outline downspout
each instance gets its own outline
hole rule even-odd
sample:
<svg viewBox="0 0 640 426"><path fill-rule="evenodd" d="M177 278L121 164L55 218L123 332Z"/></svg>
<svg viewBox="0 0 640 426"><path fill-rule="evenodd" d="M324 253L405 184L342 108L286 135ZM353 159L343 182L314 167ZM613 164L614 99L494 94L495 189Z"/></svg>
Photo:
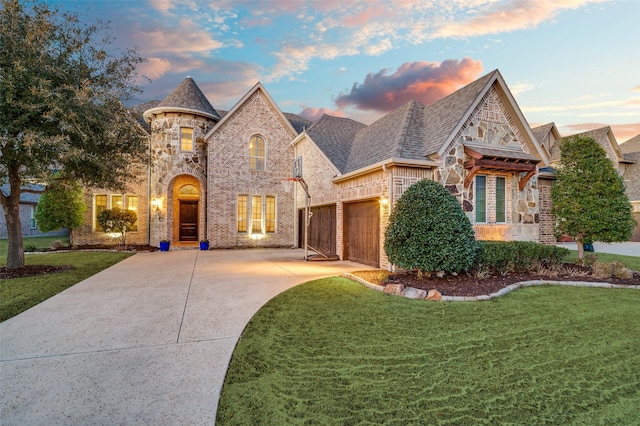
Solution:
<svg viewBox="0 0 640 426"><path fill-rule="evenodd" d="M151 151L152 153L151 144L151 137L150 135L148 146L149 146L148 153L147 176L147 217L148 215L147 224L147 238L146 236L147 245L150 245L151 241L151 219L152 215L151 194Z"/></svg>

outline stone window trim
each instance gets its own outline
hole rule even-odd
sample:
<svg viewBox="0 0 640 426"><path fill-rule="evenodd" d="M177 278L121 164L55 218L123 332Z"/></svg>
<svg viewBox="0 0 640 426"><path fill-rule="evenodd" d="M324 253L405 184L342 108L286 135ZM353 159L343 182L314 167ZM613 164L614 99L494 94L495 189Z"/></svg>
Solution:
<svg viewBox="0 0 640 426"><path fill-rule="evenodd" d="M252 135L249 139L249 166L252 171L265 171L267 166L266 161L266 157L267 145L266 140L264 136L256 133Z"/></svg>
<svg viewBox="0 0 640 426"><path fill-rule="evenodd" d="M277 209L276 196L270 195L262 195L238 194L236 207L237 215L237 233L241 234L256 235L273 234L277 233Z"/></svg>
<svg viewBox="0 0 640 426"><path fill-rule="evenodd" d="M121 208L126 207L128 209L134 210L138 217L132 229L127 232L133 233L138 232L139 214L139 199L138 195L130 194L109 194L103 193L101 194L94 194L93 199L93 232L103 232L97 221L97 217L100 211L107 209L111 209L115 207Z"/></svg>

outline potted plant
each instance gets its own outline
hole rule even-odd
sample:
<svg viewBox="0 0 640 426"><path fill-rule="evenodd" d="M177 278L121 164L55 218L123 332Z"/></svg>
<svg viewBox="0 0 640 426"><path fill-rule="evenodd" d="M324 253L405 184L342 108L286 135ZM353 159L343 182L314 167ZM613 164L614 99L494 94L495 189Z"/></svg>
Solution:
<svg viewBox="0 0 640 426"><path fill-rule="evenodd" d="M160 250L163 251L169 251L170 243L170 241L168 240L161 240L160 243Z"/></svg>
<svg viewBox="0 0 640 426"><path fill-rule="evenodd" d="M200 250L201 250L205 251L209 249L209 240L207 239L202 239L204 240L200 240L199 245L200 243Z"/></svg>

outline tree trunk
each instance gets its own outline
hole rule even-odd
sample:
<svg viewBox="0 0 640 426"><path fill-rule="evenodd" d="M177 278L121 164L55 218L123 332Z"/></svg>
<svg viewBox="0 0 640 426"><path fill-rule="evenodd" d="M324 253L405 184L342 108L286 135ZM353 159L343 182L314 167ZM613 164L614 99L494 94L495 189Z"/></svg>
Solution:
<svg viewBox="0 0 640 426"><path fill-rule="evenodd" d="M578 254L578 261L580 264L584 264L584 247L582 238L578 237L576 237L577 250Z"/></svg>
<svg viewBox="0 0 640 426"><path fill-rule="evenodd" d="M8 197L0 195L3 199L2 205L3 207L8 236L8 252L6 264L7 269L16 269L24 266L24 253L20 220L20 207L19 203L20 197L20 190L17 194L11 193Z"/></svg>

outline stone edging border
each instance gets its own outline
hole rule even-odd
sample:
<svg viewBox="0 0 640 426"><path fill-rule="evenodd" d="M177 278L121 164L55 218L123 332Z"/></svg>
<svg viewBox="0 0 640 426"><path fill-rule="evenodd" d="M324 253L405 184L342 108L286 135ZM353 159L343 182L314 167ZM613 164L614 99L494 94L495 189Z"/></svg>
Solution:
<svg viewBox="0 0 640 426"><path fill-rule="evenodd" d="M566 281L540 280L534 280L515 283L503 288L497 292L489 295L471 296L441 296L440 301L447 302L466 302L487 301L507 294L520 288L525 287L544 285L560 285L578 287L605 288L629 289L640 290L640 285L623 285L600 282ZM357 276L350 273L343 273L342 276L357 282L369 288L377 291L384 292L385 286L373 284ZM426 297L426 291L408 287L404 290L411 289L407 294L397 294L405 297L415 299L425 299L425 297L415 297L423 292Z"/></svg>

